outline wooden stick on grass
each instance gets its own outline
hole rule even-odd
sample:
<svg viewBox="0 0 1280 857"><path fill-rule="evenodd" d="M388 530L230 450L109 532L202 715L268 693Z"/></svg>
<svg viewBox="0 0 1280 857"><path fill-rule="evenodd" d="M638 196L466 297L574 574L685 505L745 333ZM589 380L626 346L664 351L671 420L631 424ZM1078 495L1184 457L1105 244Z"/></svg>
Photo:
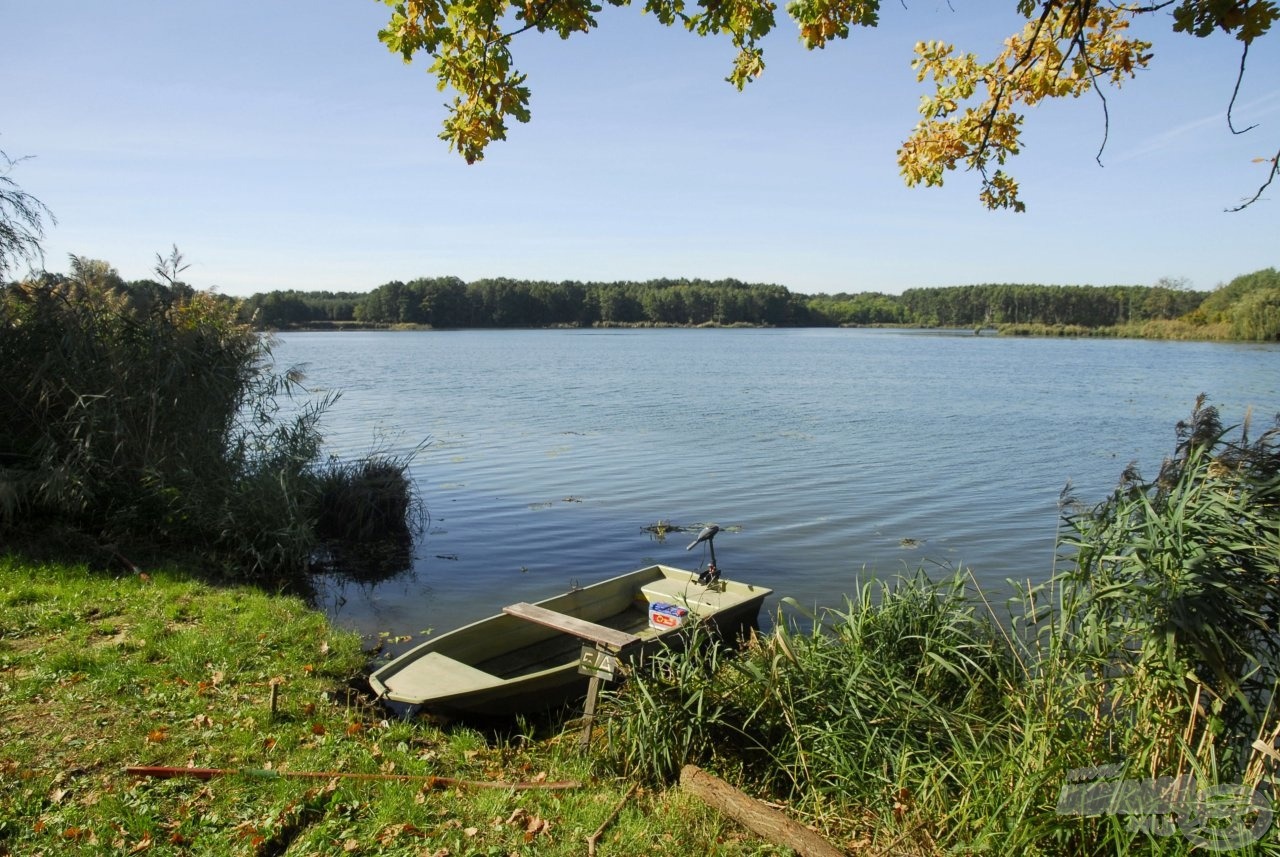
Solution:
<svg viewBox="0 0 1280 857"><path fill-rule="evenodd" d="M608 816L592 834L587 837L588 857L595 857L597 845L605 830L616 818L637 787L633 784L627 791L623 797L615 806Z"/></svg>
<svg viewBox="0 0 1280 857"><path fill-rule="evenodd" d="M313 772L247 768L239 769L197 768L156 766L128 766L124 772L130 775L165 779L183 777L208 780L214 777L236 775L267 778L330 779L334 778L425 783L432 788L445 788L454 787L499 789L520 791L539 790L567 790L581 787L581 783L574 781L528 782L474 781L427 775L387 774L372 774L349 772Z"/></svg>
<svg viewBox="0 0 1280 857"><path fill-rule="evenodd" d="M687 765L681 770L680 786L722 813L732 818L769 842L791 848L802 857L844 857L844 853L815 832L738 790L722 780L693 765Z"/></svg>

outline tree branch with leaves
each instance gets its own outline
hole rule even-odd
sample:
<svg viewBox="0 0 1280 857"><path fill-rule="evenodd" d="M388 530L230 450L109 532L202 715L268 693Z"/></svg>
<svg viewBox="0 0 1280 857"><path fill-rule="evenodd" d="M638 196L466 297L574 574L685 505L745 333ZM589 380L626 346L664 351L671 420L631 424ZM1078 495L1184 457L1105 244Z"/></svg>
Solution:
<svg viewBox="0 0 1280 857"><path fill-rule="evenodd" d="M1104 87L1118 87L1150 65L1153 44L1130 34L1130 25L1138 18L1168 11L1175 31L1201 38L1222 30L1241 42L1240 70L1228 110L1228 127L1236 133L1230 114L1246 70L1249 45L1270 32L1280 13L1275 0L1168 0L1145 4L1099 2L1095 0L1017 0L1016 10L1026 23L989 62L940 41L920 41L912 64L920 81L930 80L934 92L921 100L922 118L898 150L898 165L907 185L941 186L947 173L961 167L981 177L980 201L986 208L1025 211L1018 183L1003 167L1022 147L1023 110L1049 98L1076 98L1091 92L1100 99L1104 120L1102 152L1110 122ZM470 164L482 159L489 143L506 138L508 118L528 123L530 91L525 76L514 67L510 43L518 33L554 32L563 39L595 29L601 5L585 0L386 0L394 13L378 38L408 63L420 52L430 56L439 89L456 91L440 136ZM761 40L777 26L772 0L645 0L643 10L668 27L678 24L695 34L727 36L738 51L726 80L741 89L765 70ZM831 40L848 38L852 27L875 27L879 24L880 0L792 0L785 8L806 48L823 49ZM1255 203L1280 172L1280 154L1256 159L1270 167L1256 194L1231 210L1237 211ZM630 6L630 0L604 0L614 6Z"/></svg>

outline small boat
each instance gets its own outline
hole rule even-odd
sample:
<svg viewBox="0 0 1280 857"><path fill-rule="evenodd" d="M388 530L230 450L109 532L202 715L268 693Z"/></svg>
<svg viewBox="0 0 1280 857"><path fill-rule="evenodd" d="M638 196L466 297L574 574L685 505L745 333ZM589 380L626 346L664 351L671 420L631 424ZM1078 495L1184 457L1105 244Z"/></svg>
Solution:
<svg viewBox="0 0 1280 857"><path fill-rule="evenodd" d="M681 645L688 631L700 622L733 640L755 627L762 602L773 590L717 577L701 583L698 573L662 565L653 565L532 604L508 605L503 612L428 640L385 664L370 675L370 684L378 697L444 716L507 716L547 709L586 696L588 677L578 669L584 661L584 651L601 651L623 663L634 663L661 645Z"/></svg>

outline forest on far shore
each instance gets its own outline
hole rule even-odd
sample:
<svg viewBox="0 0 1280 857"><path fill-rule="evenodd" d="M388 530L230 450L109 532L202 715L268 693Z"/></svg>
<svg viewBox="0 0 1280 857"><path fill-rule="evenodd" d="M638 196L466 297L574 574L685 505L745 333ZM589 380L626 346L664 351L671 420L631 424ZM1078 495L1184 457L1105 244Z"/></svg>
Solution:
<svg viewBox="0 0 1280 857"><path fill-rule="evenodd" d="M415 326L435 328L521 328L624 326L898 326L993 328L1009 334L1101 335L1199 339L1280 340L1280 271L1269 268L1239 277L1213 291L1193 291L1165 281L1152 286L1060 286L996 284L910 289L898 295L875 292L803 295L776 284L750 284L735 280L658 279L641 282L584 283L573 281L551 282L496 278L467 283L453 276L388 282L368 292L278 291L256 294L244 301L244 312L260 326L269 329Z"/></svg>
<svg viewBox="0 0 1280 857"><path fill-rule="evenodd" d="M909 289L898 295L875 292L804 295L775 284L746 283L738 280L658 279L641 282L555 282L492 278L467 283L457 277L434 277L386 283L367 292L270 291L239 300L213 293L214 300L238 303L238 318L263 330L571 328L610 327L839 327L874 326L935 327L995 331L1004 335L1100 336L1207 340L1280 341L1280 273L1274 267L1239 276L1211 291L1196 291L1165 279L1151 286L1055 286L1020 284L992 284ZM171 288L195 292L171 271L164 279L126 282L108 263L74 256L71 274L41 272L29 284L50 287L76 282L81 269L100 271L116 291L145 301Z"/></svg>

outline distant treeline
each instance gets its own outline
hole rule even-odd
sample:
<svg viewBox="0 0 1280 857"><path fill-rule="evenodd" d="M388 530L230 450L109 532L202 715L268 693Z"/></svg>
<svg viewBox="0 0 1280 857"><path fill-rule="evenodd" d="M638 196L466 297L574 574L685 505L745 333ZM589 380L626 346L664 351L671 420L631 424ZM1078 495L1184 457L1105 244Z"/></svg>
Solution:
<svg viewBox="0 0 1280 857"><path fill-rule="evenodd" d="M274 292L254 296L246 304L263 326L278 327L330 321L423 325L439 328L488 328L654 324L659 325L721 325L820 326L893 324L940 326L1023 324L1111 325L1155 318L1174 319L1198 307L1207 294L1160 286L1068 287L1003 284L906 290L902 295L871 293L804 296L777 285L749 284L734 280L658 280L614 283L544 282L499 278L466 283L453 276L389 282L368 293Z"/></svg>
<svg viewBox="0 0 1280 857"><path fill-rule="evenodd" d="M1280 274L1272 267L1239 278L1213 292L1192 291L1167 282L1151 286L1059 286L997 284L911 289L898 296L873 292L805 296L774 284L750 284L731 279L713 281L674 279L603 283L529 281L501 278L465 282L453 276L390 282L365 293L287 291L255 295L245 302L245 310L264 328L320 326L336 323L376 326L417 325L438 328L516 328L669 325L841 326L892 325L1007 328L1027 332L1046 330L1132 335L1250 339L1280 339Z"/></svg>
<svg viewBox="0 0 1280 857"><path fill-rule="evenodd" d="M486 279L467 283L453 276L389 282L365 294L277 292L254 296L246 304L262 326L277 327L323 322L348 321L374 325L424 325L436 328L493 328L662 324L667 325L751 325L782 326L811 324L805 298L777 285L746 284L735 280L705 281L664 280L606 283L524 281L506 278Z"/></svg>

